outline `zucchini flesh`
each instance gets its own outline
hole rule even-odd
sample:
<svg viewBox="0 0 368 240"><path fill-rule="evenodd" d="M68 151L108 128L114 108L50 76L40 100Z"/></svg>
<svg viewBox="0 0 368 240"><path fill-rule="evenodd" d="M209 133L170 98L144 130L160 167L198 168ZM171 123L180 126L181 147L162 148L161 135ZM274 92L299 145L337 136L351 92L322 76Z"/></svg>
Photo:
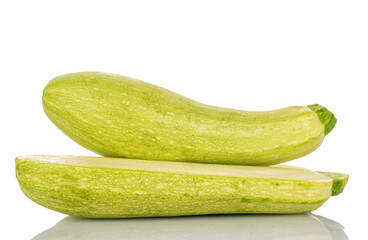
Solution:
<svg viewBox="0 0 368 240"><path fill-rule="evenodd" d="M55 156L22 156L16 158L16 172L18 181L23 192L33 201L48 208L70 215L91 218L119 218L219 214L258 213L300 213L314 210L321 206L331 195L333 180L325 175L302 168L279 166L262 167L258 166L240 166L192 163L139 160L97 157Z"/></svg>

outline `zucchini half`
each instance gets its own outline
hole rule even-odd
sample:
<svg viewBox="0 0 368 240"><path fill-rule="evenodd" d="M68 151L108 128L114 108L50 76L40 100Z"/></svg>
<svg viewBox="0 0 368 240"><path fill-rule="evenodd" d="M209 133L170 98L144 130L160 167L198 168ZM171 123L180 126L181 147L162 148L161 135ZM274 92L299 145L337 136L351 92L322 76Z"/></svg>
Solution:
<svg viewBox="0 0 368 240"><path fill-rule="evenodd" d="M16 158L16 174L20 187L26 196L35 202L50 209L69 215L90 218L122 218L219 214L238 214L242 213L259 214L282 214L308 212L317 209L332 195L334 189L335 194L342 191L348 179L348 175L335 173L330 175L320 173L301 168L282 166L241 166L197 163L138 160L116 158L63 156L21 156ZM333 178L341 179L334 184Z"/></svg>

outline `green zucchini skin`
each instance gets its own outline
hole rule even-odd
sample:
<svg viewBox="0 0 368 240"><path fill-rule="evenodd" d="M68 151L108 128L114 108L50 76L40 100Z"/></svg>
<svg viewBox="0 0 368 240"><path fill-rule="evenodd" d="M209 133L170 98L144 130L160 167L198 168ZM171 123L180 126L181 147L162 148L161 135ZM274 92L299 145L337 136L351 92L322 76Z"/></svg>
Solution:
<svg viewBox="0 0 368 240"><path fill-rule="evenodd" d="M20 187L26 196L35 202L50 209L69 215L90 218L122 218L222 214L258 213L277 214L298 213L311 211L317 209L331 196L333 179L307 169L277 166L268 167L254 166L244 166L175 162L138 160L96 157L50 156L24 156L16 158L16 174Z"/></svg>
<svg viewBox="0 0 368 240"><path fill-rule="evenodd" d="M260 112L243 111L206 105L199 103L173 92L154 85L124 76L95 72L83 72L63 75L52 80L45 88L43 94L43 103L44 111L54 124L77 143L86 148L103 156L140 159L215 163L249 165L271 165L295 159L311 153L321 144L325 136L334 126L336 119L330 111L318 105L288 107L283 109Z"/></svg>

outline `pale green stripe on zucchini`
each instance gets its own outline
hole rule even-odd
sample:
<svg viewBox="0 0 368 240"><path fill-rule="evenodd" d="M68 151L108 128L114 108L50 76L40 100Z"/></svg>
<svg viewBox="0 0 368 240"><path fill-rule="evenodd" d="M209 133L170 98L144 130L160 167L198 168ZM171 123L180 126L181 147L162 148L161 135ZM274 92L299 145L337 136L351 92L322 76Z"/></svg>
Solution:
<svg viewBox="0 0 368 240"><path fill-rule="evenodd" d="M297 213L315 210L323 204L331 195L333 184L332 179L316 172L301 168L277 166L265 167L172 162L90 157L56 156L23 156L16 159L16 173L21 189L30 199L39 204L49 208L69 215L92 218L116 218L170 216L214 214L263 213Z"/></svg>
<svg viewBox="0 0 368 240"><path fill-rule="evenodd" d="M146 82L123 76L96 72L83 72L63 75L54 79L45 87L43 95L43 106L46 114L58 128L80 145L103 156L155 160L181 161L249 165L271 165L295 159L309 154L319 147L325 137L332 129L336 122L334 115L321 105L297 106L275 110L258 112L252 111L243 111L206 105L192 100L173 92Z"/></svg>

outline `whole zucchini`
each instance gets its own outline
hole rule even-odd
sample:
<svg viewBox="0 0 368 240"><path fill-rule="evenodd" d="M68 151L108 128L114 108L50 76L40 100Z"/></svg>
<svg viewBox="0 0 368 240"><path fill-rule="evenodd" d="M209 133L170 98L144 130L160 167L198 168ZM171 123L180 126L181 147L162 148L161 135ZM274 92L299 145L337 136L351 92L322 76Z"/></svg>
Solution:
<svg viewBox="0 0 368 240"><path fill-rule="evenodd" d="M300 213L314 210L321 206L331 195L334 187L334 195L342 191L348 179L348 175L335 173L330 175L345 184L334 186L333 179L325 175L302 168L279 166L266 167L260 166L245 166L193 163L161 161L135 160L116 158L59 156L23 156L16 159L16 175L22 191L33 201L48 208L70 215L91 218L118 218L218 214L255 213Z"/></svg>
<svg viewBox="0 0 368 240"><path fill-rule="evenodd" d="M318 105L291 107L272 111L256 112L245 111L209 106L191 100L173 92L151 84L127 77L111 74L95 72L83 72L63 75L54 79L45 87L43 97L43 106L47 115L57 127L79 144L103 156L158 160L186 161L214 163L256 165L268 165L280 163L301 157L313 151L322 143L324 136L330 132L336 123L336 119L332 113L325 108Z"/></svg>

